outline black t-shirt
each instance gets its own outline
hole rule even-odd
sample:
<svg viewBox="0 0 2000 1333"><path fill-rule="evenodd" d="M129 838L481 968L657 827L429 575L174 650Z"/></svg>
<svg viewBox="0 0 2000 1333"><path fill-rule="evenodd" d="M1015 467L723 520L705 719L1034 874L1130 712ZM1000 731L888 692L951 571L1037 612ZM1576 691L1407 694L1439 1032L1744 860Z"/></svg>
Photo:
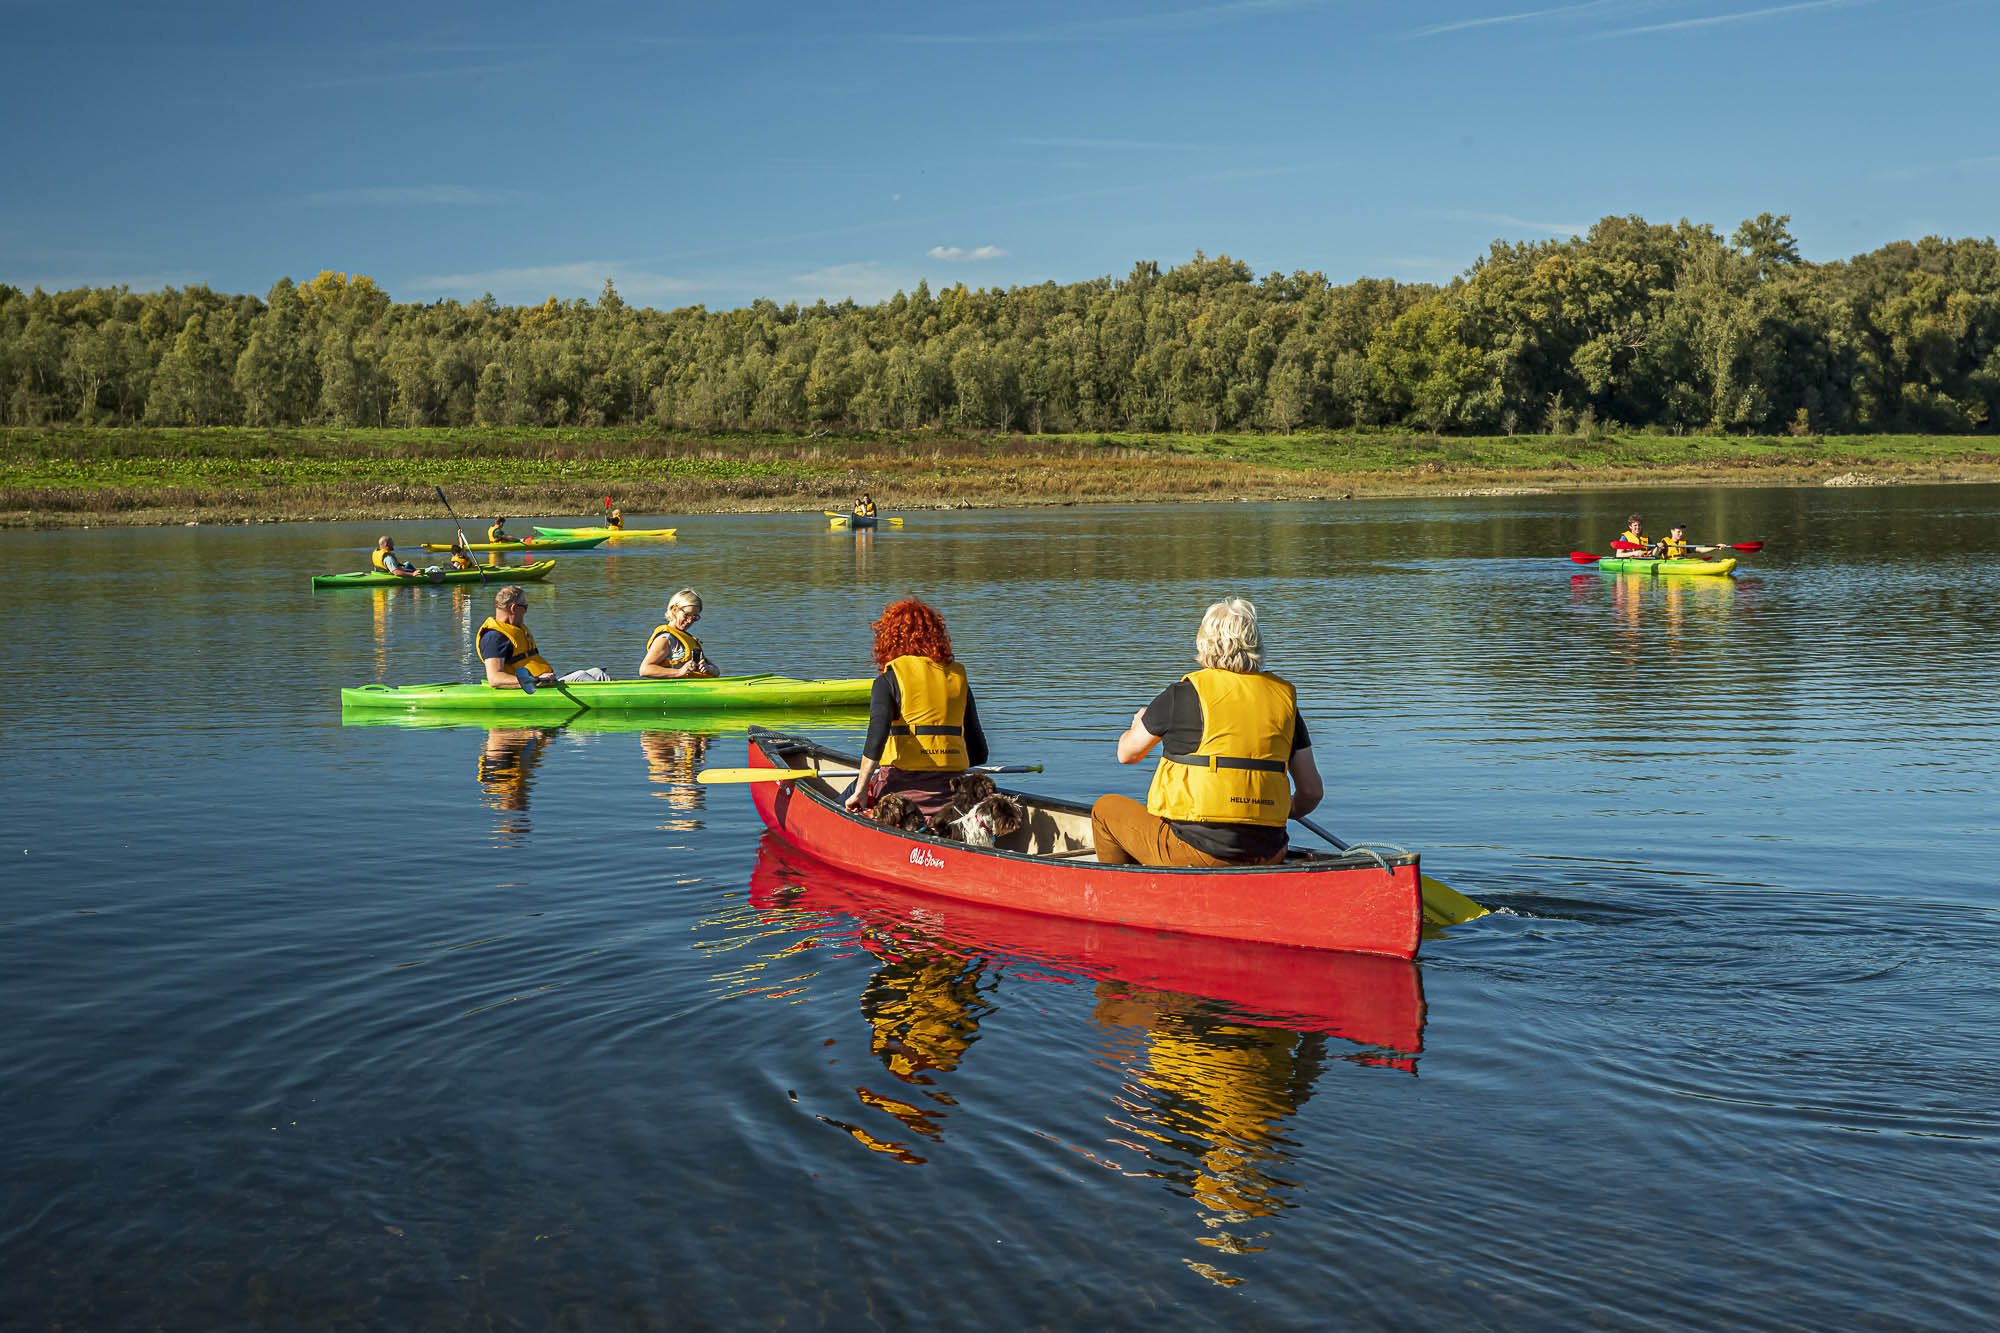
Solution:
<svg viewBox="0 0 2000 1333"><path fill-rule="evenodd" d="M1233 861L1258 861L1279 853L1289 844L1284 826L1168 820L1169 825L1185 843L1212 856ZM1206 726L1199 694L1193 684L1183 678L1164 690L1148 704L1141 721L1148 733L1161 737L1164 751L1183 755L1198 750ZM1305 719L1295 712L1291 752L1310 747L1311 742Z"/></svg>
<svg viewBox="0 0 2000 1333"><path fill-rule="evenodd" d="M504 634L498 630L488 628L481 631L478 639L477 650L481 659L498 658L504 660L514 652L511 640Z"/></svg>

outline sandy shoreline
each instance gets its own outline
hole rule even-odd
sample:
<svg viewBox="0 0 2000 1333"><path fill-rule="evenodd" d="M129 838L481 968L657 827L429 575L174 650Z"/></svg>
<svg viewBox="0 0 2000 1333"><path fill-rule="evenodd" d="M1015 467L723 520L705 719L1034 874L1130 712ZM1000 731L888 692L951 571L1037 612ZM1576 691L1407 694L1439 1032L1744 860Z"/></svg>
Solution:
<svg viewBox="0 0 2000 1333"><path fill-rule="evenodd" d="M974 477L906 470L892 479L856 476L852 489L870 489L885 512L1171 503L1331 502L1420 497L1494 497L1637 488L1878 486L2000 483L2000 463L1943 461L1935 463L1882 462L1873 465L1577 468L1558 472L1457 470L1385 473L1291 473L1190 463L1185 486L1151 474L1143 485L1121 486L1118 476L1095 475L1083 486L1052 492L1005 474ZM308 496L277 488L193 497L163 488L158 505L126 492L119 507L89 508L86 496L71 494L61 510L0 507L0 529L60 529L338 521L423 520L444 518L427 487L400 487L393 497L378 494L384 487L356 485L350 498L319 487ZM813 513L847 506L853 492L816 480L795 482L781 494L741 494L725 482L706 489L678 483L665 495L644 484L457 485L449 495L464 520L502 514L514 519L592 514L597 492L608 489L634 524L654 517L715 513Z"/></svg>

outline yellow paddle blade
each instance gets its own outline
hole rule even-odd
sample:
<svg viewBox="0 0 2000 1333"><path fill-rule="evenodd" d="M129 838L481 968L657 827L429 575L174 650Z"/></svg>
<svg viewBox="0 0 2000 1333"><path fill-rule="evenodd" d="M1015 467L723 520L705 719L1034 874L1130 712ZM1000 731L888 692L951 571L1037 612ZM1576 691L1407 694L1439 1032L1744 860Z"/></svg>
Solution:
<svg viewBox="0 0 2000 1333"><path fill-rule="evenodd" d="M1460 924L1488 914L1490 910L1429 875L1422 875L1421 880L1422 920L1426 925L1445 926Z"/></svg>
<svg viewBox="0 0 2000 1333"><path fill-rule="evenodd" d="M856 769L775 769L753 768L713 768L699 771L695 776L699 784L743 784L763 782L779 782L799 778L822 777L844 778L856 776Z"/></svg>

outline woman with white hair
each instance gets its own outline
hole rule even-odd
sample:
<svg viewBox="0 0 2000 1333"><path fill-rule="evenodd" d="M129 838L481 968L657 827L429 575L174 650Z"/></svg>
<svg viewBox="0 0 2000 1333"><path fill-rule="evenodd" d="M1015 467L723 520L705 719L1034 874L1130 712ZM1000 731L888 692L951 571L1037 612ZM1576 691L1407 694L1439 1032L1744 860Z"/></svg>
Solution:
<svg viewBox="0 0 2000 1333"><path fill-rule="evenodd" d="M1145 805L1116 793L1098 798L1091 811L1096 853L1101 863L1163 866L1220 866L1276 863L1285 857L1287 819L1310 813L1323 798L1323 786L1290 682L1262 670L1263 652L1254 605L1242 598L1227 598L1208 606L1194 644L1201 668L1168 687L1137 713L1116 744L1119 763L1135 764L1158 744L1163 748Z"/></svg>
<svg viewBox="0 0 2000 1333"><path fill-rule="evenodd" d="M639 669L639 677L652 679L702 676L713 677L720 673L707 657L700 642L690 631L692 625L699 620L702 612L702 599L692 588L683 588L671 596L665 615L665 622L656 628L649 637L647 650Z"/></svg>

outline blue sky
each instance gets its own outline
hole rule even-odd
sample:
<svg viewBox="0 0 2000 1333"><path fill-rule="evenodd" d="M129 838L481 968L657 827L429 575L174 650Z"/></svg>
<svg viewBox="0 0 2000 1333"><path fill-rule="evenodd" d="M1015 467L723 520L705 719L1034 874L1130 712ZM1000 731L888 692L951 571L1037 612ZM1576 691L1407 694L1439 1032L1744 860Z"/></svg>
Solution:
<svg viewBox="0 0 2000 1333"><path fill-rule="evenodd" d="M1181 263L1198 248L1272 270L1439 281L1465 269L1494 240L1567 236L1609 213L1734 225L1760 212L1790 213L1804 256L1825 261L1926 234L1988 236L2000 211L1999 0L1248 0L1150 4L1129 0L974 5L743 0L732 4L317 3L0 0L7 75L1 82L0 280L24 287L192 284L253 293L327 269L369 274L397 300L595 298L607 276L634 305L735 307L756 299L877 301L917 283L1001 286L1124 275L1136 259Z"/></svg>

